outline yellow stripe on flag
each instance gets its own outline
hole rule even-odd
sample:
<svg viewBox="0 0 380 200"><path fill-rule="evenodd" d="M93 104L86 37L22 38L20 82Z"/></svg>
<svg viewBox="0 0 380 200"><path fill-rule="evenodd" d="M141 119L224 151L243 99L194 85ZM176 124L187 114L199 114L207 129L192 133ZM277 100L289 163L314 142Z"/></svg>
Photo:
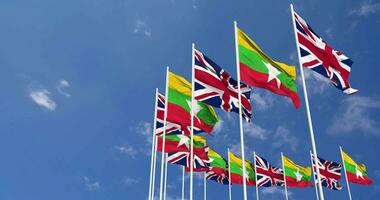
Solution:
<svg viewBox="0 0 380 200"><path fill-rule="evenodd" d="M360 171L365 172L366 172L366 166L363 164L359 164L359 165L349 156L342 150L343 159L345 163L355 166L357 166L357 169L358 167Z"/></svg>
<svg viewBox="0 0 380 200"><path fill-rule="evenodd" d="M274 66L281 70L289 76L294 80L296 79L296 71L295 66L290 66L286 64L272 60L269 56L264 53L261 49L251 38L238 28L237 32L238 36L238 44L249 50L257 52L264 58Z"/></svg>
<svg viewBox="0 0 380 200"><path fill-rule="evenodd" d="M291 160L285 156L283 156L283 158L284 166L290 168L294 170L298 170L309 176L311 176L311 168L309 167L304 167L296 164Z"/></svg>
<svg viewBox="0 0 380 200"><path fill-rule="evenodd" d="M169 88L176 90L178 92L191 97L191 91L192 93L191 87L191 83L189 82L184 78L171 72L169 72Z"/></svg>
<svg viewBox="0 0 380 200"><path fill-rule="evenodd" d="M193 138L194 142L198 142L203 144L204 146L206 144L206 140L205 137L194 135Z"/></svg>
<svg viewBox="0 0 380 200"><path fill-rule="evenodd" d="M232 153L230 151L229 157L230 155L230 162L231 162L241 167L242 167L242 160L236 156ZM245 166L247 170L253 170L250 163L247 161L245 161Z"/></svg>
<svg viewBox="0 0 380 200"><path fill-rule="evenodd" d="M211 149L209 149L208 154L209 158L210 157L222 158L220 155L213 150Z"/></svg>

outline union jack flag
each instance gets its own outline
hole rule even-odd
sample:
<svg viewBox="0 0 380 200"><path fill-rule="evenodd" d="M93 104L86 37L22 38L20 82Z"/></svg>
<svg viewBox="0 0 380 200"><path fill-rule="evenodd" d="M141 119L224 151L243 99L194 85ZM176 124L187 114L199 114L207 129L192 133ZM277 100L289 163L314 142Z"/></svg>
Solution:
<svg viewBox="0 0 380 200"><path fill-rule="evenodd" d="M298 41L299 50L301 56L300 61L303 67L309 68L318 73L330 79L333 85L347 94L352 94L357 92L358 90L351 88L349 81L349 76L353 62L353 61L339 51L333 49L319 36L315 33L311 27L307 24L305 20L300 17L295 11L294 13L294 17L296 29L296 33Z"/></svg>
<svg viewBox="0 0 380 200"><path fill-rule="evenodd" d="M331 161L323 159L319 157L318 158L318 166L320 174L321 181L321 185L330 189L337 190L341 190L342 188L338 180L340 180L341 176L341 168L342 168L341 164ZM314 155L311 155L312 158L313 168L315 176L315 180L318 180L316 172L314 157Z"/></svg>
<svg viewBox="0 0 380 200"><path fill-rule="evenodd" d="M209 170L209 163L212 161L208 158L207 154L208 148L207 146L204 148L194 149L194 158L193 167L194 171L205 171ZM190 151L183 151L179 152L173 153L168 153L167 163L176 164L184 166L188 169L185 170L189 172L191 160L190 157Z"/></svg>
<svg viewBox="0 0 380 200"><path fill-rule="evenodd" d="M264 187L279 186L283 186L284 184L284 176L283 171L281 168L277 167L273 167L268 161L261 157L257 155L255 157L255 164L257 180L257 187L261 186Z"/></svg>
<svg viewBox="0 0 380 200"><path fill-rule="evenodd" d="M165 104L165 96L159 93L158 92L156 109L157 114L156 119L156 128L155 133L157 136L161 136L163 134L164 130L164 122ZM184 134L182 133L180 125L176 124L168 122L166 124L166 134Z"/></svg>
<svg viewBox="0 0 380 200"><path fill-rule="evenodd" d="M237 81L232 78L227 72L203 54L197 50L194 50L195 60L195 99L206 103L214 107L220 108L228 112L234 112L239 113L238 89L238 85ZM250 100L250 93L251 89L247 84L240 83L241 87L241 95L242 113L247 122L249 122L251 117L252 111Z"/></svg>
<svg viewBox="0 0 380 200"><path fill-rule="evenodd" d="M211 168L211 170L207 171L206 174L206 179L208 180L212 180L224 185L228 185L229 183L228 172L226 170L219 168Z"/></svg>

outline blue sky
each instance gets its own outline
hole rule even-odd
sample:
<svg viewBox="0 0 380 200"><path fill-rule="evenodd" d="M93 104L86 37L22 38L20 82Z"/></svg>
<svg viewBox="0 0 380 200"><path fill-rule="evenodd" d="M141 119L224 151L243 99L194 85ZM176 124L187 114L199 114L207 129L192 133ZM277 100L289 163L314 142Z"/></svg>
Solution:
<svg viewBox="0 0 380 200"><path fill-rule="evenodd" d="M0 199L36 200L53 199L94 199L145 199L148 191L150 156L149 137L153 121L154 91L156 87L164 92L165 66L169 65L174 72L190 78L191 52L191 42L196 42L196 47L236 77L234 51L233 20L237 20L239 27L249 35L273 58L294 65L298 64L297 60L288 1L212 1L196 0L188 1L170 0L152 1L104 0L29 1L15 0L1 0L0 5L0 59L1 69L0 88L2 96L0 107ZM315 74L306 73L318 151L322 158L340 161L339 144L355 159L367 165L369 176L375 181L372 186L363 187L351 184L353 199L376 199L380 194L380 163L378 154L380 134L380 95L376 81L380 72L378 66L380 23L380 2L367 0L353 1L298 1L293 1L296 11L333 47L342 51L354 61L350 78L352 86L359 89L359 93L353 96L346 96ZM287 99L256 88L252 96L254 122L245 125L246 155L251 158L253 150L274 164L280 164L280 151L302 165L310 165L308 152L311 147L301 86L298 81L301 106L297 111ZM218 111L220 122L213 135L208 137L208 144L225 157L229 146L235 153L239 152L238 115ZM168 196L172 199L180 198L180 168L170 165L168 180ZM227 187L209 181L208 186L208 199L228 199ZM314 199L314 188L302 189L290 189L291 199ZM282 199L282 188L260 189L260 195L266 199ZM341 192L324 190L327 199L344 199L348 196L345 188ZM202 195L200 175L196 177L195 198L200 199ZM241 199L243 189L239 186L233 186L233 199ZM254 188L249 188L249 198L254 199Z"/></svg>

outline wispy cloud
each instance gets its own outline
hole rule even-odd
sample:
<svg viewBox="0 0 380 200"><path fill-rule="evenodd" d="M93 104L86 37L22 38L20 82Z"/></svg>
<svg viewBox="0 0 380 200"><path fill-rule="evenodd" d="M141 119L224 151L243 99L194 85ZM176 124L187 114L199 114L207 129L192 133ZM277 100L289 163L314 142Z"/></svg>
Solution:
<svg viewBox="0 0 380 200"><path fill-rule="evenodd" d="M308 91L314 94L320 94L325 93L325 92L328 87L332 87L332 86L329 79L311 70L306 70L308 69L304 70L305 79L307 83L307 85ZM297 80L298 84L298 85L302 86L301 76L298 76Z"/></svg>
<svg viewBox="0 0 380 200"><path fill-rule="evenodd" d="M351 10L351 11L348 13L352 15L363 16L368 16L380 12L380 3L378 2L374 3L371 1L363 1L359 8Z"/></svg>
<svg viewBox="0 0 380 200"><path fill-rule="evenodd" d="M115 149L119 151L119 152L127 155L132 158L135 158L136 154L138 153L133 146L126 144L125 144L121 146L115 146Z"/></svg>
<svg viewBox="0 0 380 200"><path fill-rule="evenodd" d="M254 106L253 105L254 110L263 111L268 109L272 107L275 100L273 96L274 95L270 93L265 91L266 92L261 92L258 90L254 90L256 91L252 91L250 98L251 98Z"/></svg>
<svg viewBox="0 0 380 200"><path fill-rule="evenodd" d="M273 137L274 138L273 140L272 147L277 148L279 148L283 146L289 146L292 151L296 152L299 141L296 136L295 136L286 128L282 126L277 127L277 128Z"/></svg>
<svg viewBox="0 0 380 200"><path fill-rule="evenodd" d="M145 137L148 144L151 144L152 142L152 136L153 132L152 127L152 123L143 121L140 121L136 127L134 127L136 133L137 133Z"/></svg>
<svg viewBox="0 0 380 200"><path fill-rule="evenodd" d="M91 191L95 191L99 189L100 189L100 183L97 181L92 182L87 176L84 176L83 179L85 184L86 190Z"/></svg>
<svg viewBox="0 0 380 200"><path fill-rule="evenodd" d="M266 187L262 188L260 192L264 195L270 196L271 195L283 195L284 197L285 193L285 192L283 188L273 187ZM291 196L292 194L289 190L288 192L288 196Z"/></svg>
<svg viewBox="0 0 380 200"><path fill-rule="evenodd" d="M379 128L380 122L375 120L370 114L375 110L380 109L380 100L375 100L369 97L357 96L349 96L347 99L343 100L341 106L338 110L337 114L333 117L332 122L328 128L328 132L332 134L338 135L351 133L355 130L357 132L361 132L365 134L380 135L380 130Z"/></svg>
<svg viewBox="0 0 380 200"><path fill-rule="evenodd" d="M44 89L38 89L36 90L32 90L29 94L30 98L38 105L47 109L48 110L53 111L55 110L57 105L56 102L51 99L49 95L50 95L50 92L48 90Z"/></svg>
<svg viewBox="0 0 380 200"><path fill-rule="evenodd" d="M254 139L266 140L270 134L270 131L267 130L258 125L252 123L248 123L244 122L243 126L244 130L244 133L251 137L256 138Z"/></svg>
<svg viewBox="0 0 380 200"><path fill-rule="evenodd" d="M145 21L141 19L137 19L134 24L134 26L132 32L134 34L141 34L145 36L150 37L152 34L152 32L150 28Z"/></svg>
<svg viewBox="0 0 380 200"><path fill-rule="evenodd" d="M222 132L223 130L224 124L224 120L220 117L219 116L219 120L215 126L214 126L213 130L213 134L217 135L218 134Z"/></svg>
<svg viewBox="0 0 380 200"><path fill-rule="evenodd" d="M140 180L135 178L129 177L124 177L123 179L123 183L126 185L132 185L136 184L140 182Z"/></svg>
<svg viewBox="0 0 380 200"><path fill-rule="evenodd" d="M71 97L71 94L67 93L69 92L67 92L63 90L67 88L71 86L70 85L68 81L63 79L62 80L61 79L56 87L57 91L62 95L66 97Z"/></svg>

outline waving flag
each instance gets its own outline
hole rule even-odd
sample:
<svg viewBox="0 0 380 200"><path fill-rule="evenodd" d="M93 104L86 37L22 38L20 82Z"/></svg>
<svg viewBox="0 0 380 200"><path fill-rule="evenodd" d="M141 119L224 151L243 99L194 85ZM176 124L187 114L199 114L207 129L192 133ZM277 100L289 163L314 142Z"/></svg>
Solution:
<svg viewBox="0 0 380 200"><path fill-rule="evenodd" d="M349 156L342 150L342 155L346 172L347 176L347 180L350 182L359 184L363 185L367 185L372 184L372 180L367 176L366 166L363 164L358 164Z"/></svg>
<svg viewBox="0 0 380 200"><path fill-rule="evenodd" d="M304 167L296 164L291 160L285 156L282 157L284 167L284 171L286 179L286 183L287 187L307 187L312 185L310 181L311 179L311 168L309 167Z"/></svg>
<svg viewBox="0 0 380 200"><path fill-rule="evenodd" d="M156 129L155 133L157 136L161 136L163 134L164 130L164 125L163 127L164 121L165 103L165 96L159 93L158 94L157 103L156 110L157 108L156 125ZM182 134L181 127L180 125L168 122L166 124L166 134Z"/></svg>
<svg viewBox="0 0 380 200"><path fill-rule="evenodd" d="M214 107L220 108L227 112L234 112L239 113L238 89L238 85L237 81L232 78L227 72L199 51L196 49L194 53L195 57L195 99L206 103ZM245 84L241 83L241 91L242 113L246 121L250 121L252 110L250 102L250 93L251 89Z"/></svg>
<svg viewBox="0 0 380 200"><path fill-rule="evenodd" d="M284 184L284 176L282 168L274 167L267 161L263 158L257 155L255 157L255 164L257 176L257 186L267 187L276 186L283 186Z"/></svg>
<svg viewBox="0 0 380 200"><path fill-rule="evenodd" d="M230 159L230 163L229 164L231 176L230 179L231 183L236 184L243 184L243 176L246 180L246 184L254 186L256 184L255 181L255 172L253 164L247 161L243 162L245 163L246 174L243 174L242 160L230 152L229 155Z"/></svg>
<svg viewBox="0 0 380 200"><path fill-rule="evenodd" d="M176 124L180 125L182 131L184 131L187 136L190 132L191 120L191 84L184 78L169 71L168 103L167 114L167 121ZM217 123L218 119L214 110L212 107L202 102L196 101L194 103L194 129L205 132L210 133L215 125Z"/></svg>
<svg viewBox="0 0 380 200"><path fill-rule="evenodd" d="M318 166L320 174L321 181L321 185L330 189L337 190L341 190L342 186L340 185L339 181L341 177L341 168L342 168L341 164L331 161L326 160L319 157L318 158ZM315 180L318 180L315 166L314 155L311 155L312 157L313 168L315 176Z"/></svg>
<svg viewBox="0 0 380 200"><path fill-rule="evenodd" d="M209 167L210 167L209 171L206 172L206 178L209 180L213 180L221 184L228 184L229 182L227 167L227 161L216 152L211 149L209 149L208 154L210 161Z"/></svg>
<svg viewBox="0 0 380 200"><path fill-rule="evenodd" d="M182 134L179 134L175 135L166 135L165 138L165 152L167 153L171 153L181 151L190 151L190 137ZM206 148L205 142L205 138L200 136L194 136L193 145L194 143L194 150L196 150L200 152L204 151L206 152L205 148ZM162 150L163 136L159 136L158 139L158 151L162 152Z"/></svg>
<svg viewBox="0 0 380 200"><path fill-rule="evenodd" d="M292 100L295 107L299 109L300 101L297 92L297 87L295 82L296 76L296 71L294 66L290 66L283 63L272 60L269 56L265 54L257 44L247 35L244 32L237 28L238 46L240 66L240 70L241 80L253 86L266 89L270 91L279 95L287 96Z"/></svg>
<svg viewBox="0 0 380 200"><path fill-rule="evenodd" d="M347 94L352 94L357 92L358 90L351 88L349 81L349 76L353 62L353 61L339 51L332 49L321 37L317 35L307 23L294 11L294 17L296 28L296 36L298 40L298 44L301 57L300 61L303 67L309 68L318 73L330 79L333 85Z"/></svg>
<svg viewBox="0 0 380 200"><path fill-rule="evenodd" d="M194 148L194 160L193 165L194 163L193 169L195 172L206 171L209 169L209 163L210 161L207 155L208 147L206 146L205 148L199 149ZM173 153L168 153L168 157L167 162L173 164L181 165L188 169L190 168L190 151L181 151Z"/></svg>

